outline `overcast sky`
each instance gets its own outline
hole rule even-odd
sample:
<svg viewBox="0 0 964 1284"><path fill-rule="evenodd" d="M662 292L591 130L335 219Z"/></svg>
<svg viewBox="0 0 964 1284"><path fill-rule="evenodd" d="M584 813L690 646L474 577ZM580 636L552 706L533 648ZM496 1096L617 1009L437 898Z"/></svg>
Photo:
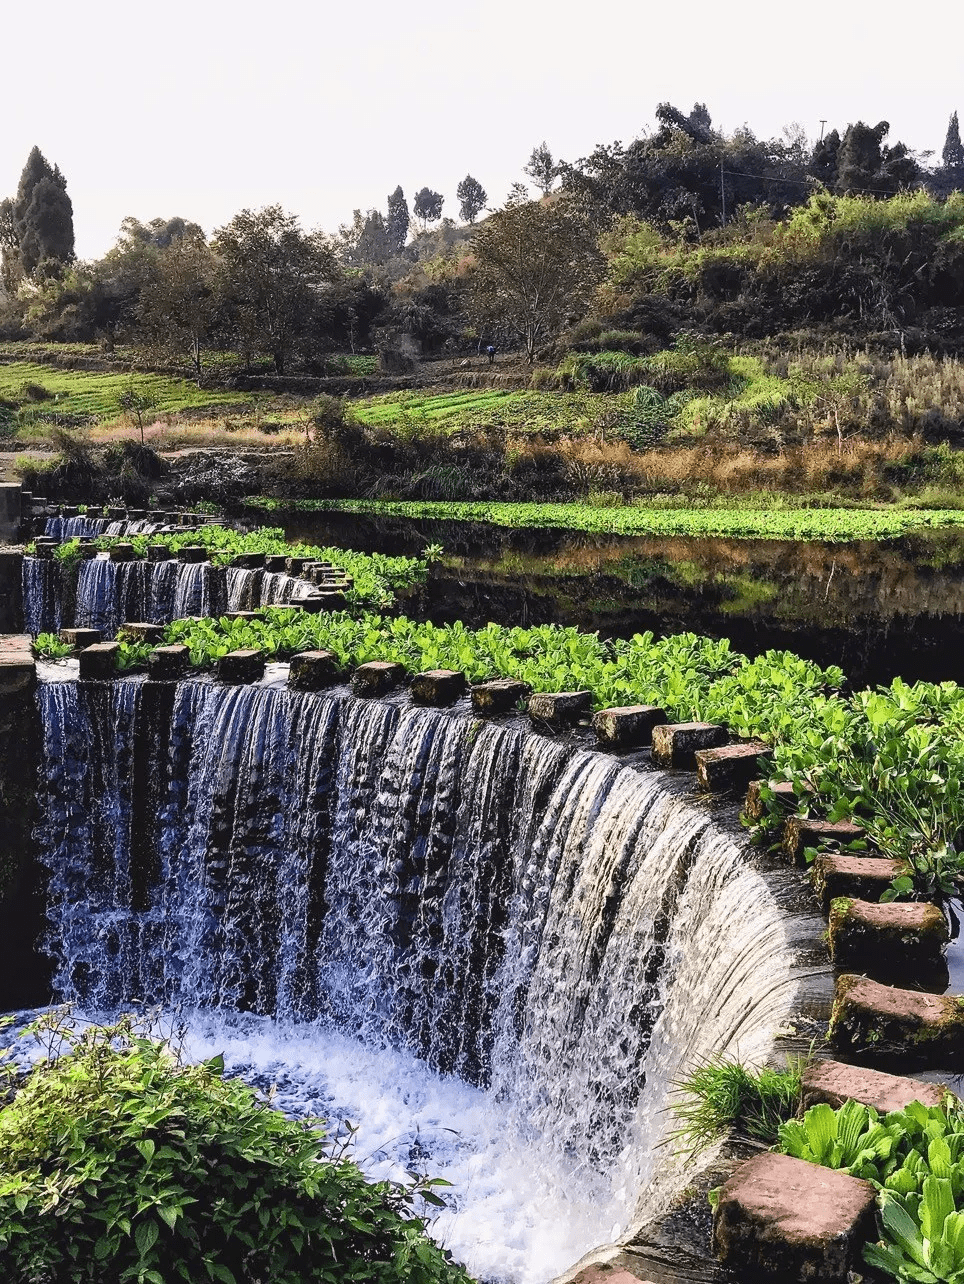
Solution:
<svg viewBox="0 0 964 1284"><path fill-rule="evenodd" d="M633 0L596 0L576 6L555 0L480 0L475 5L438 0L299 3L291 0L164 0L149 7L131 0L50 0L44 5L16 4L3 12L3 95L6 106L0 146L0 193L14 193L27 154L34 143L63 171L73 203L77 254L96 258L114 242L122 218L182 215L212 231L242 208L280 203L312 227L334 231L356 208L383 207L399 182L409 198L425 184L445 194L444 214L458 217L455 187L468 171L482 183L493 206L501 203L537 143L545 139L556 156L575 161L599 142L628 141L653 125L655 105L666 98L687 111L697 99L707 103L715 124L728 132L746 122L761 136L777 135L787 122L800 121L810 137L855 120L890 120L891 139L940 154L950 111L964 108L964 17L954 0L888 6L863 0L821 0L792 5L766 0L692 0L687 4Z"/></svg>

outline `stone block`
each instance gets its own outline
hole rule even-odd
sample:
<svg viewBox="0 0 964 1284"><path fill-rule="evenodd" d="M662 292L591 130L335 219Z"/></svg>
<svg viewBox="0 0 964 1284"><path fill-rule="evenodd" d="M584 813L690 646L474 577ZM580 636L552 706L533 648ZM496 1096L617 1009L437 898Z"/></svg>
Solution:
<svg viewBox="0 0 964 1284"><path fill-rule="evenodd" d="M450 705L465 694L468 685L464 673L443 669L426 671L413 675L410 685L410 694L416 704L438 707Z"/></svg>
<svg viewBox="0 0 964 1284"><path fill-rule="evenodd" d="M37 682L36 663L30 651L30 638L16 635L18 640L26 641L26 649L12 647L0 649L0 700L6 701L25 696L33 689Z"/></svg>
<svg viewBox="0 0 964 1284"><path fill-rule="evenodd" d="M697 751L717 747L725 743L728 735L722 726L699 722L663 724L652 728L652 760L659 766L693 770L696 764L695 755Z"/></svg>
<svg viewBox="0 0 964 1284"><path fill-rule="evenodd" d="M859 1267L862 1244L874 1236L876 1197L870 1182L784 1155L764 1153L742 1164L723 1185L714 1218L713 1243L718 1258L739 1278L767 1279L782 1284L800 1281L844 1284L850 1269Z"/></svg>
<svg viewBox="0 0 964 1284"><path fill-rule="evenodd" d="M592 710L592 693L587 690L582 691L555 693L537 693L530 696L527 706L528 714L534 723L543 725L553 731L558 731L588 719Z"/></svg>
<svg viewBox="0 0 964 1284"><path fill-rule="evenodd" d="M263 654L259 651L251 649L238 649L218 658L216 668L218 678L225 682L235 684L247 684L259 681L264 677L265 662Z"/></svg>
<svg viewBox="0 0 964 1284"><path fill-rule="evenodd" d="M184 563L189 563L193 564L202 563L208 560L208 551L205 547L198 545L188 545L182 547L177 554L178 560Z"/></svg>
<svg viewBox="0 0 964 1284"><path fill-rule="evenodd" d="M766 770L772 759L772 750L761 742L751 742L698 750L694 753L699 787L714 794L741 794L745 792L751 779L759 775L761 770Z"/></svg>
<svg viewBox="0 0 964 1284"><path fill-rule="evenodd" d="M70 645L76 650L81 650L100 642L102 638L102 630L90 628L65 628L60 630L59 637L61 641Z"/></svg>
<svg viewBox="0 0 964 1284"><path fill-rule="evenodd" d="M855 974L845 973L838 977L827 1041L838 1051L885 1054L897 1069L904 1065L957 1066L964 1057L964 999L889 986Z"/></svg>
<svg viewBox="0 0 964 1284"><path fill-rule="evenodd" d="M289 687L301 690L320 690L336 684L341 680L336 659L333 653L321 650L298 653L291 658L288 682Z"/></svg>
<svg viewBox="0 0 964 1284"><path fill-rule="evenodd" d="M20 483L0 482L0 542L13 542L16 538L20 527L22 511L22 490Z"/></svg>
<svg viewBox="0 0 964 1284"><path fill-rule="evenodd" d="M111 546L108 555L111 562L126 562L136 560L137 555L134 546L126 542L121 542Z"/></svg>
<svg viewBox="0 0 964 1284"><path fill-rule="evenodd" d="M471 701L474 712L485 715L502 714L516 709L532 690L527 683L512 679L504 678L489 681L471 686Z"/></svg>
<svg viewBox="0 0 964 1284"><path fill-rule="evenodd" d="M768 812L768 807L761 794L761 790L764 782L760 780L752 780L748 786L744 808L744 814L749 820L760 821ZM796 809L797 799L792 782L766 782L774 796L774 801L778 810L789 813Z"/></svg>
<svg viewBox="0 0 964 1284"><path fill-rule="evenodd" d="M190 656L189 647L177 644L157 647L148 655L148 678L152 680L175 680L181 678L189 668Z"/></svg>
<svg viewBox="0 0 964 1284"><path fill-rule="evenodd" d="M869 901L878 901L893 879L906 873L908 868L904 862L876 856L853 856L827 852L818 854L811 868L815 890L825 913L829 913L831 901L839 897L852 897Z"/></svg>
<svg viewBox="0 0 964 1284"><path fill-rule="evenodd" d="M116 666L119 649L119 642L97 642L81 651L79 657L79 675L81 679L109 679L116 676Z"/></svg>
<svg viewBox="0 0 964 1284"><path fill-rule="evenodd" d="M146 549L147 559L148 562L154 563L173 559L174 555L166 544L149 544Z"/></svg>
<svg viewBox="0 0 964 1284"><path fill-rule="evenodd" d="M273 573L286 572L288 559L285 555L266 555L264 558L264 565L266 570Z"/></svg>
<svg viewBox="0 0 964 1284"><path fill-rule="evenodd" d="M117 636L131 641L144 642L154 645L163 641L165 630L164 625L144 622L126 622L119 625Z"/></svg>
<svg viewBox="0 0 964 1284"><path fill-rule="evenodd" d="M299 575L305 566L308 559L304 557L293 557L285 558L287 574L294 576Z"/></svg>
<svg viewBox="0 0 964 1284"><path fill-rule="evenodd" d="M383 695L398 687L405 677L405 667L400 663L384 661L372 661L356 667L351 679L352 688L358 695L369 697Z"/></svg>
<svg viewBox="0 0 964 1284"><path fill-rule="evenodd" d="M790 816L785 823L781 847L787 860L800 866L806 865L805 849L827 845L833 849L838 850L865 838L865 830L849 821L832 822L806 817Z"/></svg>
<svg viewBox="0 0 964 1284"><path fill-rule="evenodd" d="M104 511L105 516L109 521L124 520L127 516L127 512L125 508L117 507L107 507Z"/></svg>
<svg viewBox="0 0 964 1284"><path fill-rule="evenodd" d="M238 569L264 569L265 557L263 553L249 552L246 553L239 553L233 556L230 563L231 566Z"/></svg>
<svg viewBox="0 0 964 1284"><path fill-rule="evenodd" d="M35 544L34 556L39 560L52 560L54 555L55 545L37 540Z"/></svg>
<svg viewBox="0 0 964 1284"><path fill-rule="evenodd" d="M315 613L344 610L347 605L347 601L343 593L337 592L328 592L320 590L298 600L299 604L304 610Z"/></svg>
<svg viewBox="0 0 964 1284"><path fill-rule="evenodd" d="M129 508L127 514L129 521L136 521L145 520L148 510L136 508Z"/></svg>
<svg viewBox="0 0 964 1284"><path fill-rule="evenodd" d="M596 712L592 718L592 727L602 748L614 750L630 750L648 747L651 743L653 727L667 722L665 711L656 706L635 705L608 708Z"/></svg>
<svg viewBox="0 0 964 1284"><path fill-rule="evenodd" d="M224 613L229 620L252 620L264 618L262 610L239 610L237 611L231 611Z"/></svg>
<svg viewBox="0 0 964 1284"><path fill-rule="evenodd" d="M805 1111L815 1104L825 1103L836 1109L851 1099L873 1108L882 1114L901 1109L915 1100L928 1107L940 1106L947 1094L947 1089L940 1085L912 1078L890 1074L861 1066L849 1065L828 1059L814 1062L804 1071L802 1079L802 1107Z"/></svg>
<svg viewBox="0 0 964 1284"><path fill-rule="evenodd" d="M0 549L0 634L18 634L24 628L23 607L23 555L20 550Z"/></svg>
<svg viewBox="0 0 964 1284"><path fill-rule="evenodd" d="M828 942L832 961L836 966L878 975L883 971L889 976L898 968L901 975L934 965L941 959L949 937L945 915L935 904L923 902L902 902L882 903L842 897L832 901L828 929Z"/></svg>

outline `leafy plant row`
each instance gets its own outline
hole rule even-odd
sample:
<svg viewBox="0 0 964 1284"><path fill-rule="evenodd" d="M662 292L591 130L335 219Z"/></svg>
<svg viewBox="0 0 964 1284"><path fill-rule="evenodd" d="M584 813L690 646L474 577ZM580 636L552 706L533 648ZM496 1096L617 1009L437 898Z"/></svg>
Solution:
<svg viewBox="0 0 964 1284"><path fill-rule="evenodd" d="M479 502L323 500L292 501L250 497L247 505L269 511L344 511L375 516L477 522L512 528L553 528L632 535L654 535L761 539L842 541L895 538L917 529L964 525L964 512L956 510L786 508L782 509L599 507L586 504L558 504Z"/></svg>

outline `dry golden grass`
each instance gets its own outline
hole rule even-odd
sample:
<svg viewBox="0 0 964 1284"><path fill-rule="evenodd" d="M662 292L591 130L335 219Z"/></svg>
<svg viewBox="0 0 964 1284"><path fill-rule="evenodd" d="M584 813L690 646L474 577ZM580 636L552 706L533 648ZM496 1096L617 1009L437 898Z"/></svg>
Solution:
<svg viewBox="0 0 964 1284"><path fill-rule="evenodd" d="M146 425L144 433L145 444L160 452L194 447L201 448L221 447L235 449L266 449L288 448L305 443L305 429L301 424L268 431L259 427L254 419L182 419L172 416ZM86 435L93 444L101 445L128 440L137 432L126 420L116 420L86 430Z"/></svg>

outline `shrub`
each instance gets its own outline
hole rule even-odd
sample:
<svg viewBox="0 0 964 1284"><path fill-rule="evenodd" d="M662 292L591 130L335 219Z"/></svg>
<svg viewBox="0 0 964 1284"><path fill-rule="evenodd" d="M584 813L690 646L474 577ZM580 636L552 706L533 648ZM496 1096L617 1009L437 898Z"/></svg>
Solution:
<svg viewBox="0 0 964 1284"><path fill-rule="evenodd" d="M201 1065L183 1064L170 1044L147 1037L127 1017L111 1028L64 1029L66 1048L35 1066L0 1115L0 1241L6 1279L69 1284L109 1280L163 1283L208 1280L231 1284L260 1280L291 1284L349 1279L374 1284L466 1284L468 1277L425 1234L424 1222L411 1214L413 1191L385 1182L370 1184L344 1155L326 1153L324 1139L314 1123L289 1121L239 1080L225 1079L220 1057Z"/></svg>
<svg viewBox="0 0 964 1284"><path fill-rule="evenodd" d="M20 386L19 390L22 397L29 402L37 403L55 399L55 394L43 385L37 382L29 380L25 380Z"/></svg>

